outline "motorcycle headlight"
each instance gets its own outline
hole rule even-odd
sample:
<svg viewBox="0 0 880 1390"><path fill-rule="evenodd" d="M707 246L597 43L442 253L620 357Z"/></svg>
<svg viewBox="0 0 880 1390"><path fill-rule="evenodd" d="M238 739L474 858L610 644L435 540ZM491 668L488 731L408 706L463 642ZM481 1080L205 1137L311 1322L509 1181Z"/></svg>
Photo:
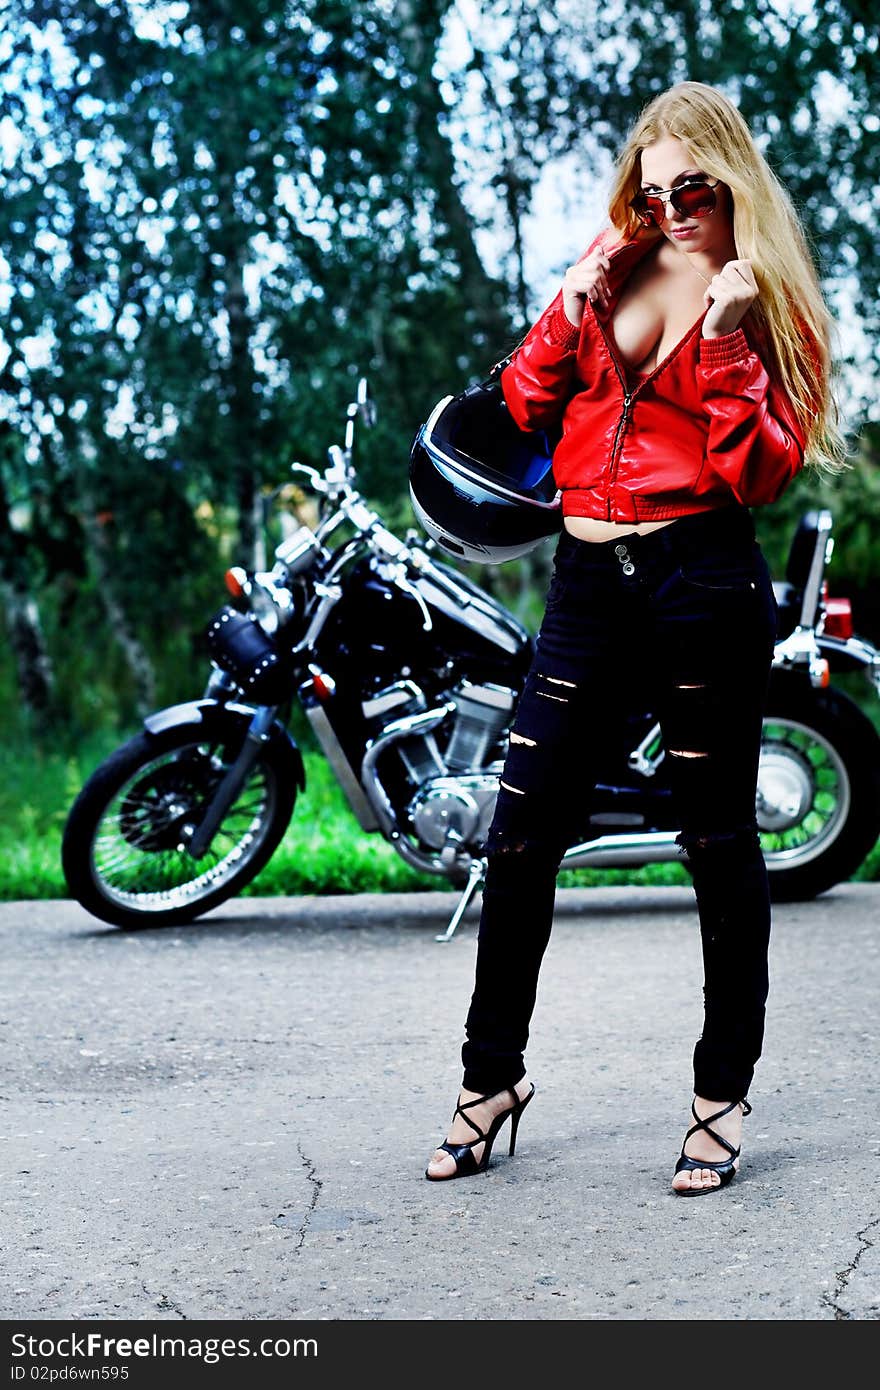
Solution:
<svg viewBox="0 0 880 1390"><path fill-rule="evenodd" d="M277 588L267 575L255 574L248 590L247 596L251 613L264 631L271 636L277 632L282 622L292 611L292 597L289 590Z"/></svg>
<svg viewBox="0 0 880 1390"><path fill-rule="evenodd" d="M294 614L296 606L293 595L286 582L287 574L283 567L277 565L273 571L250 574L240 567L233 567L225 573L226 586L233 597L246 599L252 615L268 635L274 635Z"/></svg>

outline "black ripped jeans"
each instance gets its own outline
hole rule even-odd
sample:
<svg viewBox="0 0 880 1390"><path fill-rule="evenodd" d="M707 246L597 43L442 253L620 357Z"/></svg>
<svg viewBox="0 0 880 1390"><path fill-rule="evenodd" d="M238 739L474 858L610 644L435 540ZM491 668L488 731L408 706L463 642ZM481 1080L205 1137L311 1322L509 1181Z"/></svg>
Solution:
<svg viewBox="0 0 880 1390"><path fill-rule="evenodd" d="M487 848L488 864L479 934L475 984L462 1052L465 1088L487 1094L511 1087L525 1074L523 1059L541 962L549 938L559 863L576 827L584 824L596 778L597 758L622 731L621 721L635 691L660 719L680 841L691 863L701 929L705 983L704 1029L694 1051L694 1092L708 1099L729 1101L746 1096L761 1049L766 996L770 909L767 875L757 836L755 801L762 718L776 629L776 603L748 509L736 505L680 518L646 535L626 533L620 539L592 544L562 532L535 657L518 705Z"/></svg>

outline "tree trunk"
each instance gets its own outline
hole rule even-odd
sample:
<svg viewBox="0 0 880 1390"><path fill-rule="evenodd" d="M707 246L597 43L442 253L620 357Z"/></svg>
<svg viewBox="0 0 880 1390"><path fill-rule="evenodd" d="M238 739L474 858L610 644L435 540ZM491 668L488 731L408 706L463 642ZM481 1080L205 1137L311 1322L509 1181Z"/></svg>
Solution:
<svg viewBox="0 0 880 1390"><path fill-rule="evenodd" d="M107 537L103 527L98 520L90 498L85 495L82 499L83 512L82 520L97 584L98 592L114 638L120 646L134 681L136 713L142 718L156 707L156 684L154 668L146 650L133 632L124 607L113 589L111 577L112 566Z"/></svg>
<svg viewBox="0 0 880 1390"><path fill-rule="evenodd" d="M249 569L265 568L265 548L262 530L262 507L259 493L258 462L254 456L256 445L256 426L252 388L254 373L250 342L253 324L248 310L243 274L247 246L232 240L226 251L227 274L224 304L228 318L229 346L229 399L231 407L231 437L235 454L233 465L241 552ZM233 238L237 227L230 189L228 227Z"/></svg>
<svg viewBox="0 0 880 1390"><path fill-rule="evenodd" d="M13 527L10 518L8 500L0 478L0 591L5 607L8 639L15 661L19 693L26 710L37 719L45 718L51 708L54 692L54 676L42 629L38 604L28 581L28 567L25 550L27 539Z"/></svg>
<svg viewBox="0 0 880 1390"><path fill-rule="evenodd" d="M33 595L4 575L0 583L0 590L5 606L8 640L15 660L19 695L26 710L37 720L43 720L51 709L54 692L53 670L42 630L38 605Z"/></svg>
<svg viewBox="0 0 880 1390"><path fill-rule="evenodd" d="M447 5L441 0L396 0L397 37L409 68L419 81L420 100L411 106L412 136L420 156L431 169L434 176L438 210L449 229L458 255L462 305L471 311L490 342L500 342L509 331L500 288L488 276L477 249L472 220L463 203L456 180L453 151L441 128L444 106L433 71L434 57Z"/></svg>

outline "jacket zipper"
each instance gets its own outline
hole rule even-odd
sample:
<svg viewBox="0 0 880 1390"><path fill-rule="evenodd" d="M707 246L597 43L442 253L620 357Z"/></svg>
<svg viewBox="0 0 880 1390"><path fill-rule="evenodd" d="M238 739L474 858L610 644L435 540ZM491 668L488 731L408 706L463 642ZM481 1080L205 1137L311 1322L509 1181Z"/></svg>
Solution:
<svg viewBox="0 0 880 1390"><path fill-rule="evenodd" d="M618 445L625 427L632 404L639 392L656 377L665 366L681 351L702 321L704 314L647 377L643 377L631 392L628 388L628 384L617 360L614 349L610 340L594 311L594 319L605 343L623 393L623 410L616 428L611 451L609 469L609 494L606 506L606 520L611 521L611 493L616 477L619 460Z"/></svg>
<svg viewBox="0 0 880 1390"><path fill-rule="evenodd" d="M618 461L619 463L618 447L627 422L631 405L642 385L652 378L649 376L631 391L619 365L611 342L602 325L596 316L596 323L604 340L623 393L623 409L616 428L610 456L609 467L608 496L606 506L606 520L611 521L611 494L616 476Z"/></svg>
<svg viewBox="0 0 880 1390"><path fill-rule="evenodd" d="M635 392L629 394L625 392L623 400L623 410L618 422L612 446L609 475L609 493L607 501L607 520L611 521L611 490L614 484L619 460L614 460L620 438L626 426L629 411Z"/></svg>

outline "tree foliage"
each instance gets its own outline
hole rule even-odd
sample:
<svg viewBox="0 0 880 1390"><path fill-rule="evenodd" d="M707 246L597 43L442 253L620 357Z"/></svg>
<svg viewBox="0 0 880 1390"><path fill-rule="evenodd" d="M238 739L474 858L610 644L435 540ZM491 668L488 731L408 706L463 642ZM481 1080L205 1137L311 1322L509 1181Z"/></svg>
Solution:
<svg viewBox="0 0 880 1390"><path fill-rule="evenodd" d="M318 463L338 432L358 374L367 372L380 405L380 426L360 447L361 482L379 500L402 507L409 439L436 399L481 372L510 344L536 307L527 269L528 226L556 214L538 198L545 172L559 165L593 186L642 103L673 81L690 76L717 84L736 99L804 214L830 294L861 317L862 415L875 415L878 267L873 230L878 214L878 25L869 6L852 1L662 0L635 6L620 0L563 0L551 7L524 0L158 0L20 0L0 11L3 189L0 201L0 498L4 502L0 578L20 596L25 617L40 593L59 637L79 620L94 638L115 686L119 671L106 646L115 627L143 703L151 687L145 652L184 669L189 637L209 606L222 547L245 559L253 544L260 489L281 482L289 458ZM500 276L487 273L480 252L489 225L502 248ZM571 253L582 245L583 231L571 227Z"/></svg>

